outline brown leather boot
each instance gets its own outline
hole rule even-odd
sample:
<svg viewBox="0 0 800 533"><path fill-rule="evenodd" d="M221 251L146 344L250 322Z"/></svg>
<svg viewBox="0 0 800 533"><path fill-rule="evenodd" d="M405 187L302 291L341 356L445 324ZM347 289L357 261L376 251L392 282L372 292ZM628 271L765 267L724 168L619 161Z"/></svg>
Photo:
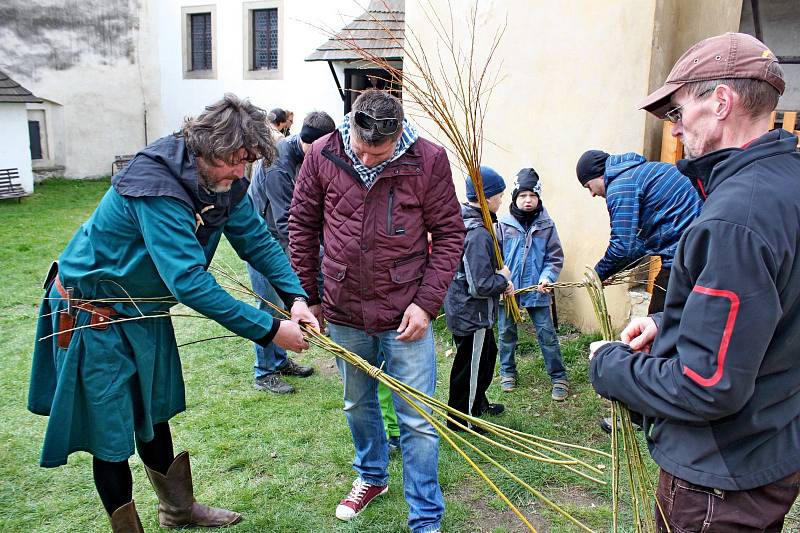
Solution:
<svg viewBox="0 0 800 533"><path fill-rule="evenodd" d="M208 527L222 527L234 524L240 521L242 516L238 513L224 509L205 506L197 503L194 498L190 464L188 452L184 451L178 455L168 469L166 476L145 466L146 472L159 499L158 515L160 525L167 528L193 526Z"/></svg>
<svg viewBox="0 0 800 533"><path fill-rule="evenodd" d="M135 507L134 500L116 509L110 517L112 533L144 533L144 531Z"/></svg>

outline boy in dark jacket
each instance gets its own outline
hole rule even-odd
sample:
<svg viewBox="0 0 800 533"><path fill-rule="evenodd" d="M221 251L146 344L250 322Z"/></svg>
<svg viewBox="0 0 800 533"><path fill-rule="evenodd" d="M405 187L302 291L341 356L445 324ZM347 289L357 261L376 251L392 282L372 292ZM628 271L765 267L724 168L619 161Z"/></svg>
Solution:
<svg viewBox="0 0 800 533"><path fill-rule="evenodd" d="M525 168L518 173L512 196L510 214L500 218L498 236L505 261L512 273L511 279L516 287L539 286L537 291L518 295L517 300L520 306L525 308L536 328L537 336L545 364L552 383L551 398L557 401L564 401L569 394L567 377L562 360L558 338L556 334L550 310L552 298L548 285L556 281L561 270L564 258L560 240L554 223L541 203L541 183L535 169ZM501 306L498 326L501 384L504 393L515 390L517 373L514 355L517 342L517 327L513 320L508 320Z"/></svg>
<svg viewBox="0 0 800 533"><path fill-rule="evenodd" d="M498 414L505 410L501 404L490 404L485 394L492 379L497 355L497 349L492 328L495 320L500 295L513 294L513 285L510 280L511 273L507 267L498 270L491 235L484 226L474 186L470 179L467 183L467 203L462 205L462 215L467 230L462 257L457 272L444 300L447 327L452 333L457 350L450 376L450 389L448 405L468 415L479 416L483 413ZM488 205L493 217L499 208L506 187L503 178L490 167L481 166L481 174ZM461 429L452 424L448 424L451 429Z"/></svg>

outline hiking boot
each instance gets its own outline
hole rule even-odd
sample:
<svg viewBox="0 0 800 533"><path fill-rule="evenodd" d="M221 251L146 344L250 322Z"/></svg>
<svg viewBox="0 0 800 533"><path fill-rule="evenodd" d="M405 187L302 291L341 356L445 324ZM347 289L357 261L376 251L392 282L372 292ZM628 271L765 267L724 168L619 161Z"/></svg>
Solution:
<svg viewBox="0 0 800 533"><path fill-rule="evenodd" d="M313 374L314 371L312 367L298 364L292 358L287 358L287 362L275 372L278 374L289 376L307 377Z"/></svg>
<svg viewBox="0 0 800 533"><path fill-rule="evenodd" d="M553 381L552 386L551 398L556 401L564 401L568 397L569 393L569 388L567 380L563 379L558 379Z"/></svg>
<svg viewBox="0 0 800 533"><path fill-rule="evenodd" d="M495 403L490 403L485 405L483 410L483 414L487 414L492 416L496 416L504 412L505 408L503 404Z"/></svg>
<svg viewBox="0 0 800 533"><path fill-rule="evenodd" d="M279 374L274 373L272 374L268 374L256 379L254 386L257 390L272 392L278 394L287 394L295 392L295 388L290 384L282 380Z"/></svg>
<svg viewBox="0 0 800 533"><path fill-rule="evenodd" d="M511 392L516 390L517 384L515 376L501 376L500 384L502 392Z"/></svg>
<svg viewBox="0 0 800 533"><path fill-rule="evenodd" d="M388 453L390 457L397 455L401 453L401 449L400 438L399 436L392 436L388 438Z"/></svg>
<svg viewBox="0 0 800 533"><path fill-rule="evenodd" d="M356 478L353 483L353 488L345 498L341 500L336 509L335 515L337 519L344 521L348 521L354 518L377 496L384 494L388 491L388 485L381 486L368 484L360 478Z"/></svg>

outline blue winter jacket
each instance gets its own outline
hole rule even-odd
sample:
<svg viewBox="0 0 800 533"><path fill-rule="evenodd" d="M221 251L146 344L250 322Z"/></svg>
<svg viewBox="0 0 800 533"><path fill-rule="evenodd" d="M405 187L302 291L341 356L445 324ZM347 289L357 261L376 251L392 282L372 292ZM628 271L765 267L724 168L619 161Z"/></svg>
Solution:
<svg viewBox="0 0 800 533"><path fill-rule="evenodd" d="M531 225L527 231L513 215L509 214L500 218L498 236L502 250L505 264L510 270L512 275L511 279L516 289L536 285L545 280L552 283L557 280L563 265L564 258L562 246L554 223L544 207L541 212ZM551 294L544 294L537 291L519 295L518 302L521 307L550 306L552 299Z"/></svg>
<svg viewBox="0 0 800 533"><path fill-rule="evenodd" d="M660 256L664 267L671 267L680 236L700 212L702 205L700 198L688 179L678 171L674 165L660 162L649 162L639 154L631 152L607 157L605 172L606 201L611 223L611 234L609 244L604 256L594 268L603 281L642 257L649 255Z"/></svg>

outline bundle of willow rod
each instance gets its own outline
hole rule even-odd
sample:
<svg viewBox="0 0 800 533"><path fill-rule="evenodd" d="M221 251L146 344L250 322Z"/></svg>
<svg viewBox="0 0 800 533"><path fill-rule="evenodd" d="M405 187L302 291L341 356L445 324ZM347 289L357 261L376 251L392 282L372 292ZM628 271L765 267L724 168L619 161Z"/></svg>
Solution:
<svg viewBox="0 0 800 533"><path fill-rule="evenodd" d="M619 482L620 474L620 456L625 457L634 523L636 533L657 533L656 525L651 502L655 499L659 513L664 513L655 497L655 488L647 470L627 407L620 402L612 401L611 416L612 478L612 524L614 533L619 531L619 503L621 491ZM587 267L586 281L585 285L592 303L595 315L598 320L604 340L613 341L615 336L604 295L604 287L593 268Z"/></svg>
<svg viewBox="0 0 800 533"><path fill-rule="evenodd" d="M581 530L591 532L590 528L578 520L487 453L447 426L448 422L495 448L535 461L560 466L587 480L602 485L608 484L599 478L603 473L600 469L567 452L576 451L612 458L610 454L583 446L561 442L528 434L464 414L392 377L354 353L347 350L307 324L300 324L307 342L331 353L357 368L388 387L399 397L410 405L437 430L440 436L462 457L530 530L536 532L535 528L497 485L465 450L473 452L479 458L489 463ZM212 272L230 282L221 284L229 291L247 295L260 299L283 317L290 316L287 311L262 298L254 292L231 271L212 266Z"/></svg>
<svg viewBox="0 0 800 533"><path fill-rule="evenodd" d="M81 301L94 305L108 306L117 303L123 303L131 305L140 313L134 316L127 316L106 321L108 325L154 318L194 318L212 320L205 316L197 313L180 313L172 311L157 311L146 314L142 312L137 303L146 303L150 304L157 303L175 305L179 303L173 296L133 298L129 297L116 297L100 298ZM52 338L61 333L66 333L94 327L91 323L48 334L37 340L42 341ZM228 338L240 338L234 334L226 334L178 344L177 348L217 339ZM44 297L45 300L62 301L66 298L58 297ZM58 311L39 315L39 318L48 317L60 312ZM93 315L98 315L96 311L83 309L82 312L88 312ZM103 314L104 319L108 318Z"/></svg>
<svg viewBox="0 0 800 533"><path fill-rule="evenodd" d="M605 280L602 284L604 286L611 286L615 285L647 282L650 268L649 262L644 262L616 273ZM587 282L584 280L581 281L567 282L558 282L546 285L549 288L578 288L587 286ZM533 285L516 289L514 294L523 294L533 292L538 290L541 285Z"/></svg>
<svg viewBox="0 0 800 533"><path fill-rule="evenodd" d="M430 49L437 50L435 67L426 53L425 48L412 29L403 24L402 35L368 12L373 22L381 28L380 39L388 41L404 50L403 67L399 68L386 59L375 54L373 49L361 47L357 36L345 30L337 34L329 29L319 28L330 37L336 39L362 58L388 73L390 83L402 87L404 103L413 116L430 118L447 140L449 152L455 154L474 185L484 225L492 237L494 253L499 268L503 267L503 257L497 240L480 173L483 139L483 123L489 97L496 82L496 75L490 74L489 69L505 28L498 29L489 43L479 45L476 41L477 31L477 7L471 10L468 48L465 52L456 43L452 5L448 2L450 20L446 23L437 14L429 0L422 10L428 21L426 30L432 30L437 38ZM516 322L522 321L516 299L512 295L505 297L506 312ZM476 54L478 50L485 52L485 60L478 66ZM390 22L398 23L402 22L395 18ZM386 10L393 17L391 8ZM442 49L447 57L443 60Z"/></svg>

